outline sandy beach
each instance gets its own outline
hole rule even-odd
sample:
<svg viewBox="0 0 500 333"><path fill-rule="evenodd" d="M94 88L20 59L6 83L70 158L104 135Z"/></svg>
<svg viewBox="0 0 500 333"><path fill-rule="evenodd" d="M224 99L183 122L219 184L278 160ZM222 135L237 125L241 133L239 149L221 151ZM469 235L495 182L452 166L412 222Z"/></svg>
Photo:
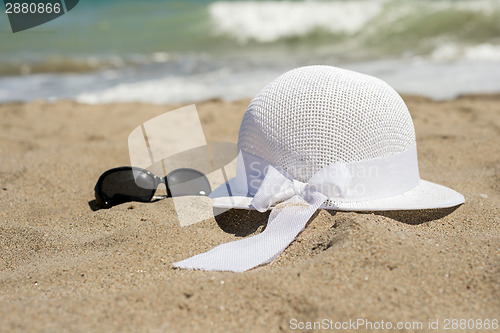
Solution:
<svg viewBox="0 0 500 333"><path fill-rule="evenodd" d="M268 265L243 273L204 272L172 269L171 263L208 250L217 245L263 231L268 214L234 210L217 217L186 227L179 226L171 198L150 203L128 203L105 210L92 211L90 202L94 199L94 186L100 174L110 168L130 164L127 143L129 132L146 120L184 105L162 106L136 103L87 105L69 101L0 104L0 332L273 332L294 331L294 324L318 321L347 322L361 319L372 322L421 322L401 332L445 332L446 319L500 320L500 146L500 95L466 95L453 100L436 102L423 97L404 96L415 124L421 178L453 188L465 195L466 203L457 209L366 213L332 213L322 210L279 258ZM197 104L207 141L237 141L239 126L249 100L233 101L211 100ZM439 323L437 329L429 326L429 320ZM353 331L370 331L364 326Z"/></svg>

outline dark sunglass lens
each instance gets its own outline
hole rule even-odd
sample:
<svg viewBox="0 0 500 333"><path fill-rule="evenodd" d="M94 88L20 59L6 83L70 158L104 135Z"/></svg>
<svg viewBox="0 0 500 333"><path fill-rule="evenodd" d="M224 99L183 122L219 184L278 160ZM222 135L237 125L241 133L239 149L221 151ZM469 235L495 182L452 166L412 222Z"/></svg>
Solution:
<svg viewBox="0 0 500 333"><path fill-rule="evenodd" d="M168 186L171 194L173 197L180 196L198 195L203 196L207 196L211 193L211 189L210 184L208 180L203 173L193 169L183 168L172 171L167 177Z"/></svg>
<svg viewBox="0 0 500 333"><path fill-rule="evenodd" d="M125 169L109 173L102 181L101 188L103 194L109 204L114 205L126 202L133 201L148 202L152 197L156 189L154 177L144 171L140 171L131 169Z"/></svg>

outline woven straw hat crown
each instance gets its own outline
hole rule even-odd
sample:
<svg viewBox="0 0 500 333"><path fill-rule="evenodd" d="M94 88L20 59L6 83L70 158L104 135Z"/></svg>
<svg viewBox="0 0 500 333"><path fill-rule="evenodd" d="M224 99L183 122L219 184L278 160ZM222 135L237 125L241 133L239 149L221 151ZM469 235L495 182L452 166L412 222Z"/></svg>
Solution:
<svg viewBox="0 0 500 333"><path fill-rule="evenodd" d="M238 148L284 170L295 179L305 182L315 173L332 163L340 161L348 163L389 156L408 150L416 145L413 123L407 107L397 92L384 82L374 77L330 66L310 66L292 70L279 77L259 92L251 102L244 116L239 134Z"/></svg>

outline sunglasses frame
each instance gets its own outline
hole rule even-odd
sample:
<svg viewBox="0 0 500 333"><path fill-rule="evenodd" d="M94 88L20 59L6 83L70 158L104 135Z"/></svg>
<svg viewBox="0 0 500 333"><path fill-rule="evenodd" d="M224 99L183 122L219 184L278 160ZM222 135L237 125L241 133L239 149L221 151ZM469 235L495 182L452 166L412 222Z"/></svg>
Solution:
<svg viewBox="0 0 500 333"><path fill-rule="evenodd" d="M151 196L146 200L131 200L138 202L150 202L152 198L157 200L172 196L171 191L168 185L168 179L175 173L181 171L188 171L196 173L201 177L205 177L209 187L210 186L206 177L203 173L197 170L189 168L182 168L176 169L172 171L165 177L161 177L157 176L148 170L139 167L129 166L122 166L105 171L99 178L94 188L95 192L96 204L101 207L106 208L110 208L118 204L125 203L125 202L114 204L111 202L111 198L107 197L104 192L102 188L103 180L110 174L116 172L127 170L133 171L138 171L144 173L153 178L154 182L154 187L151 191ZM157 189L160 184L165 184L167 195L156 196L154 195Z"/></svg>

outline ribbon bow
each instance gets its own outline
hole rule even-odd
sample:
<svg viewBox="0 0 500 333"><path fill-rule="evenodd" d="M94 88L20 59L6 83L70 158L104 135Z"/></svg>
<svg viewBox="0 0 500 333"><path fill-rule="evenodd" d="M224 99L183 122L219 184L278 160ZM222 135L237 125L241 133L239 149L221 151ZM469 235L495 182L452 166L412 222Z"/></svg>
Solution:
<svg viewBox="0 0 500 333"><path fill-rule="evenodd" d="M304 183L294 179L290 180L276 169L270 166L262 183L252 201L252 205L260 212L266 211L273 205L278 202L290 199L296 196L302 197L308 203L313 204L314 198L323 198L323 202L329 197L344 197L346 193L352 177L347 166L343 163L337 162L325 168L311 177L307 183Z"/></svg>
<svg viewBox="0 0 500 333"><path fill-rule="evenodd" d="M270 165L262 183L252 201L252 205L260 212L266 211L275 204L280 203L273 208L268 220L267 226L263 232L255 236L224 244L217 247L205 253L200 254L174 264L175 267L193 269L200 269L210 271L226 271L241 272L269 262L277 258L305 227L308 221L317 209L330 197L344 197L352 178L348 168L344 163L337 162L332 164L315 174L305 183L287 177Z"/></svg>

